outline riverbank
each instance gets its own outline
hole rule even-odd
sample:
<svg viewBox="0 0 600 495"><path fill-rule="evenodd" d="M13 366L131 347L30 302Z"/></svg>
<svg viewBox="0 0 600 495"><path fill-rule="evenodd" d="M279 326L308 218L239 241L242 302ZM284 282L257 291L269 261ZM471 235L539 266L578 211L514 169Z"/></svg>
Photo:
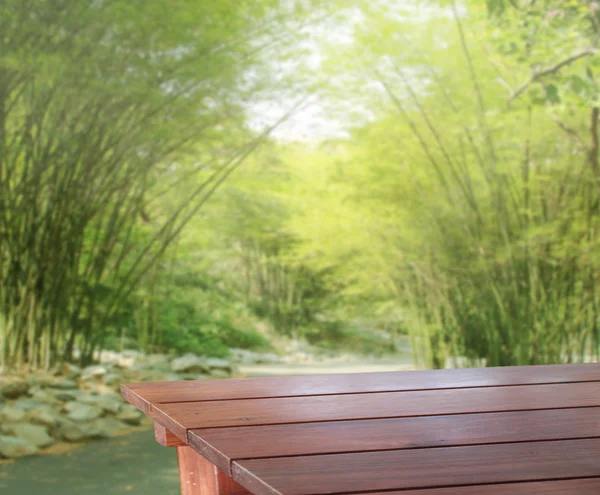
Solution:
<svg viewBox="0 0 600 495"><path fill-rule="evenodd" d="M165 448L155 442L151 429L151 422L144 420L140 426L130 428L127 435L92 442L56 444L44 453L62 455L40 455L0 461L0 491L16 495L29 495L33 493L42 493L46 495L104 495L108 493L112 495L176 495L180 493L175 449ZM396 358L370 359L339 358L320 363L290 362L239 364L238 373L248 376L272 376L292 374L338 373L376 371L392 371L413 368L407 361L409 356L400 354Z"/></svg>
<svg viewBox="0 0 600 495"><path fill-rule="evenodd" d="M348 354L340 355L313 352L308 346L296 346L283 353L257 353L241 349L232 349L230 359L209 358L192 354L173 356L162 354L145 355L135 351L114 352L105 350L97 355L98 364L83 369L69 364L50 372L25 372L18 374L0 374L0 462L35 455L45 455L65 452L90 441L120 437L150 423L137 409L123 401L119 391L121 383L188 380L202 380L235 377L313 374L318 373L342 373L403 370L413 368L409 353L401 352L385 359Z"/></svg>
<svg viewBox="0 0 600 495"><path fill-rule="evenodd" d="M203 357L189 354L183 356L149 355L129 351L122 353L105 353L99 357L100 364L82 368L67 364L51 372L37 371L0 374L0 458L10 459L65 450L67 445L120 436L143 424L145 417L141 412L123 400L119 391L121 383L157 381L198 380L234 377L237 372L236 364L230 360Z"/></svg>

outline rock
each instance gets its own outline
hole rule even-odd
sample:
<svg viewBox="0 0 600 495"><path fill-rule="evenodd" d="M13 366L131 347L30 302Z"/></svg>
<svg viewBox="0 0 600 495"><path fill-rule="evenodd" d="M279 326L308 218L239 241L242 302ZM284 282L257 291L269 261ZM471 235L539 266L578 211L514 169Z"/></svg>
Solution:
<svg viewBox="0 0 600 495"><path fill-rule="evenodd" d="M128 404L123 406L121 412L117 415L117 419L126 423L132 425L136 426L140 424L143 418L143 413L133 406Z"/></svg>
<svg viewBox="0 0 600 495"><path fill-rule="evenodd" d="M186 381L195 380L205 380L209 377L208 376L200 374L189 373L185 373L180 375L175 379L178 380L188 380Z"/></svg>
<svg viewBox="0 0 600 495"><path fill-rule="evenodd" d="M15 407L7 406L3 406L0 410L0 424L11 423L22 421L25 417L26 413L23 409Z"/></svg>
<svg viewBox="0 0 600 495"><path fill-rule="evenodd" d="M117 366L121 368L133 368L136 364L143 356L143 354L139 352L131 350L127 350L122 352L118 358Z"/></svg>
<svg viewBox="0 0 600 495"><path fill-rule="evenodd" d="M94 366L89 366L85 368L82 372L81 379L87 381L94 379L98 380L107 374L108 371L106 367L101 365L92 365Z"/></svg>
<svg viewBox="0 0 600 495"><path fill-rule="evenodd" d="M231 348L230 351L233 360L238 363L243 364L253 364L256 358L256 354L251 351L245 350L246 349Z"/></svg>
<svg viewBox="0 0 600 495"><path fill-rule="evenodd" d="M77 390L71 390L67 391L61 391L54 394L54 396L57 400L65 402L70 401L76 400L80 396L84 395L84 392Z"/></svg>
<svg viewBox="0 0 600 495"><path fill-rule="evenodd" d="M116 436L120 433L127 430L129 427L118 420L113 418L99 418L89 423L77 423L70 421L63 421L55 433L58 437L69 442L82 442L86 440L90 440L102 438L110 438Z"/></svg>
<svg viewBox="0 0 600 495"><path fill-rule="evenodd" d="M232 375L227 371L222 369L215 369L211 370L211 376L215 378L228 378Z"/></svg>
<svg viewBox="0 0 600 495"><path fill-rule="evenodd" d="M211 372L214 370L223 370L231 373L233 368L231 361L225 359L217 358L210 358L206 360L206 365L210 368Z"/></svg>
<svg viewBox="0 0 600 495"><path fill-rule="evenodd" d="M237 365L226 360L227 364L221 363L217 366L211 366L210 375L214 377L218 377L221 378L225 377L229 377L238 371ZM218 361L224 361L223 359Z"/></svg>
<svg viewBox="0 0 600 495"><path fill-rule="evenodd" d="M137 358L133 356L125 357L127 356L120 356L117 365L120 368L132 368L135 366Z"/></svg>
<svg viewBox="0 0 600 495"><path fill-rule="evenodd" d="M257 364L276 364L282 361L281 357L273 353L262 353L258 354L255 354L253 363Z"/></svg>
<svg viewBox="0 0 600 495"><path fill-rule="evenodd" d="M32 393L30 392L31 395L34 400L37 400L46 404L52 404L52 405L56 404L60 401L56 399L55 395L43 389L39 389Z"/></svg>
<svg viewBox="0 0 600 495"><path fill-rule="evenodd" d="M94 432L90 431L89 424L85 423L79 423L63 420L55 432L55 436L64 440L71 442L78 442L94 438Z"/></svg>
<svg viewBox="0 0 600 495"><path fill-rule="evenodd" d="M37 452L37 448L32 444L24 439L8 436L0 436L0 455L9 458L16 458L34 454Z"/></svg>
<svg viewBox="0 0 600 495"><path fill-rule="evenodd" d="M121 355L117 352L104 350L97 354L93 357L101 363L106 364L117 364L120 356Z"/></svg>
<svg viewBox="0 0 600 495"><path fill-rule="evenodd" d="M48 409L44 408L36 408L28 411L25 415L25 419L29 422L35 424L42 425L51 428L53 428L60 424L61 419L60 415L53 410Z"/></svg>
<svg viewBox="0 0 600 495"><path fill-rule="evenodd" d="M97 384L92 390L93 393L97 395L114 394L115 392L115 386L109 387L103 384Z"/></svg>
<svg viewBox="0 0 600 495"><path fill-rule="evenodd" d="M169 365L170 359L168 355L164 354L152 354L147 356L143 360L143 364L148 367L165 367Z"/></svg>
<svg viewBox="0 0 600 495"><path fill-rule="evenodd" d="M18 398L27 394L30 388L30 385L27 380L17 379L13 379L0 383L0 394L5 398L10 399L14 399Z"/></svg>
<svg viewBox="0 0 600 495"><path fill-rule="evenodd" d="M83 432L91 438L110 438L116 436L128 428L119 420L112 418L99 418L86 425Z"/></svg>
<svg viewBox="0 0 600 495"><path fill-rule="evenodd" d="M46 427L40 425L24 423L18 424L9 424L1 426L4 433L12 435L29 443L38 448L46 447L54 443L54 439L49 435Z"/></svg>
<svg viewBox="0 0 600 495"><path fill-rule="evenodd" d="M14 404L15 407L24 411L28 411L35 408L41 408L52 409L52 406L49 404L36 399L19 399Z"/></svg>
<svg viewBox="0 0 600 495"><path fill-rule="evenodd" d="M158 382L166 380L170 373L153 369L149 369L145 370L138 370L137 378L138 377L137 381L150 382Z"/></svg>
<svg viewBox="0 0 600 495"><path fill-rule="evenodd" d="M47 385L51 388L61 390L76 390L78 387L77 381L67 378L62 379L54 380L51 384Z"/></svg>
<svg viewBox="0 0 600 495"><path fill-rule="evenodd" d="M64 363L61 370L62 374L67 377L73 379L80 378L81 374L82 371L80 367L70 363Z"/></svg>
<svg viewBox="0 0 600 495"><path fill-rule="evenodd" d="M76 399L81 403L97 407L106 412L117 414L125 403L119 395L110 393L112 394L92 395L84 395Z"/></svg>
<svg viewBox="0 0 600 495"><path fill-rule="evenodd" d="M193 354L187 354L172 361L171 366L172 370L176 372L188 372L205 373L210 371L210 368L206 364L205 360Z"/></svg>
<svg viewBox="0 0 600 495"><path fill-rule="evenodd" d="M49 373L42 372L30 375L27 380L30 386L33 387L37 386L46 387L50 385L55 379L53 375Z"/></svg>
<svg viewBox="0 0 600 495"><path fill-rule="evenodd" d="M104 377L104 384L110 386L115 386L119 385L124 382L123 378L118 374L114 373L107 373Z"/></svg>
<svg viewBox="0 0 600 495"><path fill-rule="evenodd" d="M84 422L93 420L101 416L102 412L102 409L98 407L80 403L78 402L68 402L65 407L64 410L68 412L67 417L69 419L78 422Z"/></svg>
<svg viewBox="0 0 600 495"><path fill-rule="evenodd" d="M141 359L145 357L145 354L137 350L129 349L122 351L120 355L122 357L133 357Z"/></svg>

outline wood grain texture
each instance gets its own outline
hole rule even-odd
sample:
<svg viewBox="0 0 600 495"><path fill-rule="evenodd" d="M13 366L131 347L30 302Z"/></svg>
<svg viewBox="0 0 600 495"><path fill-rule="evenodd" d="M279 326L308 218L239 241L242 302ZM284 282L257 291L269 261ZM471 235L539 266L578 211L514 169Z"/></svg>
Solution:
<svg viewBox="0 0 600 495"><path fill-rule="evenodd" d="M154 421L154 433L156 441L161 445L167 447L175 447L184 446L187 444L174 435L164 427L158 423Z"/></svg>
<svg viewBox="0 0 600 495"><path fill-rule="evenodd" d="M129 385L121 384L120 389L121 395L123 399L133 405L140 410L145 414L149 416L150 414L151 404L143 397L138 394L135 390L136 386L141 384L133 384Z"/></svg>
<svg viewBox="0 0 600 495"><path fill-rule="evenodd" d="M234 481L228 476L192 449L188 447L177 447L180 482L182 495L251 495L250 493Z"/></svg>
<svg viewBox="0 0 600 495"><path fill-rule="evenodd" d="M600 494L600 478L590 478L586 479L522 483L468 487L418 490L412 490L397 492L384 492L355 495L596 495Z"/></svg>
<svg viewBox="0 0 600 495"><path fill-rule="evenodd" d="M233 478L255 495L297 495L351 493L366 491L431 488L498 483L536 481L600 476L600 442L596 439L580 440L423 449L347 454L294 457L240 461L233 463ZM482 495L487 495L486 491L481 490Z"/></svg>
<svg viewBox="0 0 600 495"><path fill-rule="evenodd" d="M582 408L478 414L331 422L189 430L188 435L189 445L231 475L231 462L238 459L248 459L304 455L340 453L466 445L600 437L600 408Z"/></svg>
<svg viewBox="0 0 600 495"><path fill-rule="evenodd" d="M329 421L472 413L600 406L600 382L583 383L459 389L327 396L321 396L166 404L154 405L150 415L180 438L184 439L188 429Z"/></svg>
<svg viewBox="0 0 600 495"><path fill-rule="evenodd" d="M121 393L126 400L145 412L149 413L151 404L239 399L348 394L356 393L442 389L470 387L488 387L533 384L566 383L600 381L600 364L596 363L583 364L550 365L442 370L409 371L278 377L193 381L183 381L127 384L121 385Z"/></svg>

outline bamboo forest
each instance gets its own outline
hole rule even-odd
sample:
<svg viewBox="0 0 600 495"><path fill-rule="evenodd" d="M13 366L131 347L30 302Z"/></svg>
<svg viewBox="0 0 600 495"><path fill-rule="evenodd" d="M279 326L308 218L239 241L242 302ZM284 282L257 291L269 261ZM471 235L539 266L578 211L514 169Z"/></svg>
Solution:
<svg viewBox="0 0 600 495"><path fill-rule="evenodd" d="M454 0L393 2L388 0L0 0L0 366L5 370L51 370L68 363L84 367L94 363L103 349L227 358L232 349L277 353L280 340L304 341L317 349L393 356L396 339L407 338L415 365L440 369L453 356L490 366L575 362L598 358L600 346L600 127L600 2L584 0Z"/></svg>

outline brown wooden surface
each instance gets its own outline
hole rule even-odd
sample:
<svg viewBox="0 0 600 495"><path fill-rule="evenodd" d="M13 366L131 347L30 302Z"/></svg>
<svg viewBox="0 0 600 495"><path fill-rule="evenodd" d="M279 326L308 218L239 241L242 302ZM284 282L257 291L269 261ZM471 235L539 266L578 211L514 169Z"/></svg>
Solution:
<svg viewBox="0 0 600 495"><path fill-rule="evenodd" d="M189 447L186 446L177 448L181 489L182 495L251 495L248 491L235 482L228 476Z"/></svg>
<svg viewBox="0 0 600 495"><path fill-rule="evenodd" d="M120 391L126 400L148 414L151 404L238 399L347 394L371 392L402 391L473 387L489 387L530 384L565 383L596 381L600 380L600 363L539 366L444 370L409 371L278 377L216 380L123 384Z"/></svg>
<svg viewBox="0 0 600 495"><path fill-rule="evenodd" d="M166 404L154 405L151 415L180 438L185 438L189 429L235 426L241 426L329 421L469 413L600 406L600 382L583 383L459 389L385 393L263 399Z"/></svg>
<svg viewBox="0 0 600 495"><path fill-rule="evenodd" d="M178 446L183 495L327 495L600 495L600 364L570 365L286 377L124 385L121 390L125 398L155 419L156 439L163 445Z"/></svg>
<svg viewBox="0 0 600 495"><path fill-rule="evenodd" d="M233 463L234 478L256 495L295 495L328 494L408 488L432 488L449 486L531 481L600 476L600 441L596 439L579 440L422 449L409 450L280 458L240 461ZM480 494L485 495L486 488L482 488Z"/></svg>
<svg viewBox="0 0 600 495"><path fill-rule="evenodd" d="M468 487L415 490L371 493L355 495L596 495L600 494L600 478L583 479L519 483L509 483L509 484Z"/></svg>
<svg viewBox="0 0 600 495"><path fill-rule="evenodd" d="M176 447L188 445L185 443L161 425L154 421L154 433L156 441L161 445L167 447Z"/></svg>
<svg viewBox="0 0 600 495"><path fill-rule="evenodd" d="M581 408L464 415L434 416L373 420L329 422L249 427L189 430L189 445L229 474L232 460L337 453L483 444L600 437L600 408Z"/></svg>

